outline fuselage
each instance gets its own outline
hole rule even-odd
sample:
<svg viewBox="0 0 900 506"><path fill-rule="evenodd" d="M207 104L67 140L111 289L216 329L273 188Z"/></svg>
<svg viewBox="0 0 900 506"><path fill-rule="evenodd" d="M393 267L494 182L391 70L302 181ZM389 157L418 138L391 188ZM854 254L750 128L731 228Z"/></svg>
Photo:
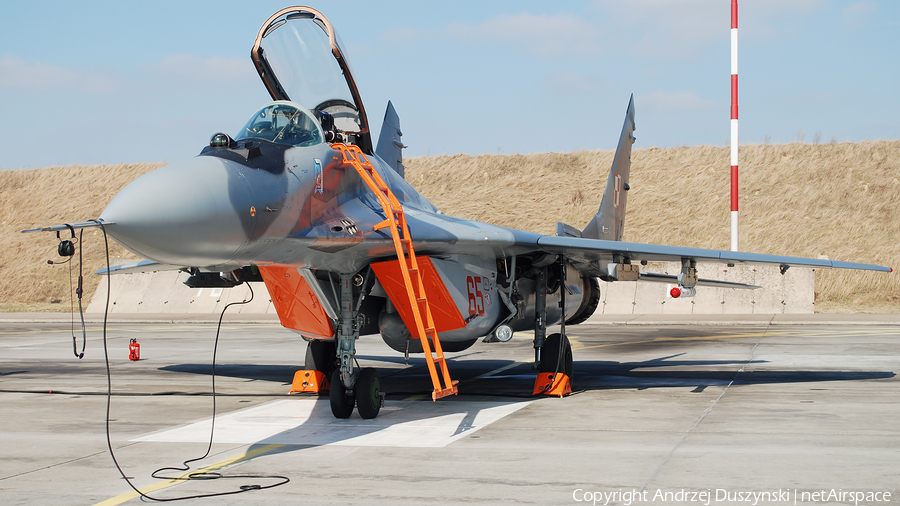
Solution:
<svg viewBox="0 0 900 506"><path fill-rule="evenodd" d="M162 264L200 271L228 273L247 266L294 268L308 277L307 286L317 285L317 300L310 304L332 309L337 306L332 276L362 272L370 265L398 258L389 230L374 230L386 215L375 195L352 166L345 163L341 150L326 142L320 130L299 146L252 136L215 142L194 158L157 169L133 181L117 195L102 214L110 236L132 252ZM472 343L475 338L488 334L502 322L517 331L534 328L536 286L531 276L516 276L514 290L510 290L509 258L517 254L516 239L529 233L444 215L376 154L366 157L402 205L419 255L429 256L436 277L445 288L450 312L457 311L465 323L442 334L443 341ZM371 332L378 332L395 348L405 347L406 331L381 284L374 285L368 307L361 308ZM576 313L590 286L572 269L571 280L582 288L571 295L567 313ZM558 321L561 315L558 303L559 290L552 290L548 298L548 322ZM327 339L331 335L320 330L306 335ZM528 265L529 258L521 258L519 268ZM288 104L307 114L301 105ZM329 310L318 316L324 320Z"/></svg>
<svg viewBox="0 0 900 506"><path fill-rule="evenodd" d="M115 224L109 227L110 235L130 251L160 263L225 271L250 264L263 265L277 264L339 271L354 272L364 265L368 256L333 255L365 240L389 241L389 234L372 232L373 226L384 219L376 199L352 168L342 164L341 152L324 141L311 146L287 146L252 138L235 142L233 147L206 148L199 156L155 170L133 181L116 196L101 215L102 220ZM373 153L368 159L406 209L439 216L440 211Z"/></svg>

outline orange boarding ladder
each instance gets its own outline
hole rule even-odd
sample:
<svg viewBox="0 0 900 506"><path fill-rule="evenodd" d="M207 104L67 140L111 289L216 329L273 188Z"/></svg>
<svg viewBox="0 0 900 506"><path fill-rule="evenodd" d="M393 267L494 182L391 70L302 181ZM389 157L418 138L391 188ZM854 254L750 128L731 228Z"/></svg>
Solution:
<svg viewBox="0 0 900 506"><path fill-rule="evenodd" d="M374 231L389 227L401 267L401 271L415 320L415 330L422 344L434 388L432 395L433 400L458 393L457 386L458 381L451 380L425 291L421 273L419 269L402 206L362 151L356 145L333 144L332 148L342 151L344 163L353 166L367 185L375 194L387 218L374 227ZM429 342L429 336L434 346L433 351ZM440 368L440 375L437 370L436 363Z"/></svg>

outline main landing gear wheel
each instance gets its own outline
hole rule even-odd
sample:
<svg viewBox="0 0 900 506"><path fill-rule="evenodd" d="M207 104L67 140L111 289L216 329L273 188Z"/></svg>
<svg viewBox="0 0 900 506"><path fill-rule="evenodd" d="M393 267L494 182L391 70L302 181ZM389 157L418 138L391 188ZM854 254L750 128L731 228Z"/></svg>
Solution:
<svg viewBox="0 0 900 506"><path fill-rule="evenodd" d="M308 343L305 359L305 365L304 369L318 371L324 373L326 378L331 378L332 374L336 367L336 343L333 341L313 340Z"/></svg>
<svg viewBox="0 0 900 506"><path fill-rule="evenodd" d="M547 337L542 349L542 358L539 370L544 373L550 373L561 372L567 375L571 381L574 370L573 357L570 344L567 337L563 337L558 332L547 336Z"/></svg>
<svg viewBox="0 0 900 506"><path fill-rule="evenodd" d="M347 395L347 391L341 379L341 373L340 369L335 369L331 375L330 380L330 403L333 415L337 418L345 419L350 417L353 411L355 398Z"/></svg>
<svg viewBox="0 0 900 506"><path fill-rule="evenodd" d="M373 419L378 415L381 405L381 400L380 379L377 370L373 368L365 368L361 370L358 380L356 383L357 410L363 419Z"/></svg>

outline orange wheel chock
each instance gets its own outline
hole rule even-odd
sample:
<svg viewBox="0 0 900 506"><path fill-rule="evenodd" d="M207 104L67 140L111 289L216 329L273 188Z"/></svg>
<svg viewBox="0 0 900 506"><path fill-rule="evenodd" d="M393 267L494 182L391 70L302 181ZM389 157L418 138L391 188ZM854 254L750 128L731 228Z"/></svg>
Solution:
<svg viewBox="0 0 900 506"><path fill-rule="evenodd" d="M329 388L328 380L323 372L312 370L299 370L295 373L289 394L304 392L309 392L316 393L328 390Z"/></svg>
<svg viewBox="0 0 900 506"><path fill-rule="evenodd" d="M539 373L536 379L533 394L534 395L542 394L547 395L557 395L561 397L572 392L569 377L565 374L560 372L555 374L551 373Z"/></svg>

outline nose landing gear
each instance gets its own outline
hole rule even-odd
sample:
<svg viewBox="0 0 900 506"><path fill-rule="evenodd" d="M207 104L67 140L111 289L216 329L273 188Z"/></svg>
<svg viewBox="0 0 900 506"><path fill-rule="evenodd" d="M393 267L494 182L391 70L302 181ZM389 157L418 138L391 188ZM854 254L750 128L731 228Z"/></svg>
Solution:
<svg viewBox="0 0 900 506"><path fill-rule="evenodd" d="M360 332L356 312L353 307L353 274L341 274L340 287L340 322L336 338L335 352L339 365L331 374L330 403L333 414L336 418L348 418L352 413L355 404L362 419L371 419L377 416L383 404L384 394L381 390L379 374L375 368L365 368L358 370L353 366L355 359L355 344ZM363 297L361 292L357 307L361 302Z"/></svg>

